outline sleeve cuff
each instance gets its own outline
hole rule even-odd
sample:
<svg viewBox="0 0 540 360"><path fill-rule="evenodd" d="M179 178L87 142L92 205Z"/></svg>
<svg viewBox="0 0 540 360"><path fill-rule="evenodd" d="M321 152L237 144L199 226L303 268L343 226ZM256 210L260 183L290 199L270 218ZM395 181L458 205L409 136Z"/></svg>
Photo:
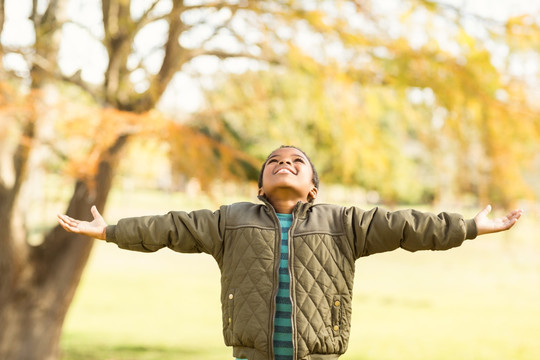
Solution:
<svg viewBox="0 0 540 360"><path fill-rule="evenodd" d="M466 239L472 239L476 238L478 234L476 224L477 223L473 220L475 219L467 219L466 221L465 219L466 233Z"/></svg>
<svg viewBox="0 0 540 360"><path fill-rule="evenodd" d="M104 239L108 242L116 242L116 225L108 225L106 228L106 239Z"/></svg>

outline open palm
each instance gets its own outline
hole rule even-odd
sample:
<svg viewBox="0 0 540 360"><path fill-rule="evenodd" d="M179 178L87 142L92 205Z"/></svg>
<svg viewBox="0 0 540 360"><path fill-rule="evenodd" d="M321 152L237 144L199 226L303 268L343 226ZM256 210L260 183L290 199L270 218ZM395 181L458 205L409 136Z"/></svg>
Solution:
<svg viewBox="0 0 540 360"><path fill-rule="evenodd" d="M478 235L486 234L491 233L498 232L510 229L517 221L520 217L523 211L520 209L515 210L502 217L493 219L489 219L487 215L491 212L491 205L489 205L481 211L476 215L474 219L478 230Z"/></svg>
<svg viewBox="0 0 540 360"><path fill-rule="evenodd" d="M59 224L66 230L71 232L85 235L99 239L105 240L106 236L106 230L107 224L95 206L92 206L91 211L94 218L91 222L74 219L66 215L58 214L57 216Z"/></svg>

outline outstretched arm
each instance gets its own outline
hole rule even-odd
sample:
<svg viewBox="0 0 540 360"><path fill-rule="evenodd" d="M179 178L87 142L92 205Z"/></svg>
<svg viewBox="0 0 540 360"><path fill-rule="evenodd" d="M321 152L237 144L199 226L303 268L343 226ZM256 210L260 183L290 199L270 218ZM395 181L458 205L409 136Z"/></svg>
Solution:
<svg viewBox="0 0 540 360"><path fill-rule="evenodd" d="M84 235L103 240L107 239L106 238L106 230L107 224L95 206L91 206L91 212L94 218L92 222L77 220L65 215L58 214L57 217L58 223L67 231Z"/></svg>
<svg viewBox="0 0 540 360"><path fill-rule="evenodd" d="M491 205L488 205L473 218L475 222L477 227L478 235L486 234L503 231L510 229L517 221L520 217L522 213L522 209L515 210L502 217L493 219L489 219L487 216L491 210Z"/></svg>

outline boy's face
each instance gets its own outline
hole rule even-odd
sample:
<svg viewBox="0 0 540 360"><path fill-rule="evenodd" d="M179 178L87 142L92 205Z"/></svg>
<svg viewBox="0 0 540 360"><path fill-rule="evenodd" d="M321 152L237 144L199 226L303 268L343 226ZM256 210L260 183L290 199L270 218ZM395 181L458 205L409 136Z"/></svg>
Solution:
<svg viewBox="0 0 540 360"><path fill-rule="evenodd" d="M316 198L318 190L313 183L313 172L309 161L302 152L294 148L280 148L272 153L267 159L262 176L262 186L259 190L259 195L263 195L272 203L277 200L308 201Z"/></svg>

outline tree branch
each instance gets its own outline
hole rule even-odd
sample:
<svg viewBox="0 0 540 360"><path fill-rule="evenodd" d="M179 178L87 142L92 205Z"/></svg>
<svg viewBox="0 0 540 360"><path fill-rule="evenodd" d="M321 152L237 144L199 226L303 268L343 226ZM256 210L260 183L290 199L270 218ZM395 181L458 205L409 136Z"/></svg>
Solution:
<svg viewBox="0 0 540 360"><path fill-rule="evenodd" d="M146 25L157 20L165 18L163 17L165 16L151 17L150 15L152 11L157 5L161 0L154 0L154 1L150 6L141 16L135 23L135 32L137 32L141 29Z"/></svg>
<svg viewBox="0 0 540 360"><path fill-rule="evenodd" d="M0 38L1 40L5 21L5 0L0 0ZM0 57L3 53L3 45L0 41Z"/></svg>
<svg viewBox="0 0 540 360"><path fill-rule="evenodd" d="M103 98L100 90L98 86L93 86L83 80L80 75L81 71L80 70L69 76L62 74L55 64L51 64L46 58L42 57L38 54L34 54L33 63L36 67L40 68L43 71L49 76L56 79L64 81L71 84L75 85L83 90L93 98L97 103L103 103Z"/></svg>
<svg viewBox="0 0 540 360"><path fill-rule="evenodd" d="M102 5L101 10L102 8L102 13L103 25L105 34L109 34L109 21L110 21L109 17L111 5L111 0L103 0L101 1Z"/></svg>
<svg viewBox="0 0 540 360"><path fill-rule="evenodd" d="M154 106L164 92L173 77L181 68L187 60L182 48L179 42L179 38L183 31L185 31L185 26L181 20L181 15L184 10L184 6L181 2L173 1L173 8L169 14L167 14L166 19L169 24L169 30L167 40L164 46L165 55L158 74L151 79L150 85L143 97L145 101L141 101L141 110L144 111L148 110Z"/></svg>
<svg viewBox="0 0 540 360"><path fill-rule="evenodd" d="M481 22L485 24L489 24L501 27L505 27L505 22L497 20L469 12L463 10L462 8L452 4L429 0L416 0L426 8L429 9L437 8L449 10L455 13L458 18L470 17Z"/></svg>
<svg viewBox="0 0 540 360"><path fill-rule="evenodd" d="M45 12L42 17L42 21L45 23L55 24L57 23L56 21L58 10L60 6L59 1L64 1L62 0L50 0Z"/></svg>
<svg viewBox="0 0 540 360"><path fill-rule="evenodd" d="M32 0L32 5L30 19L33 23L34 24L34 28L36 27L39 21L38 20L38 14L37 10L38 4L38 0Z"/></svg>
<svg viewBox="0 0 540 360"><path fill-rule="evenodd" d="M111 104L120 104L127 101L129 89L128 88L129 80L127 66L128 59L131 52L131 47L136 33L134 30L135 25L131 18L130 11L130 1L123 2L118 1L111 5L109 1L103 1L104 19L108 19L105 28L104 44L109 57L108 65L105 73L104 92L104 101Z"/></svg>
<svg viewBox="0 0 540 360"><path fill-rule="evenodd" d="M67 24L71 24L76 26L82 30L89 36L94 40L97 42L102 43L102 39L98 38L96 35L96 33L89 28L77 22L70 20L66 20L66 21L60 24L61 25Z"/></svg>
<svg viewBox="0 0 540 360"><path fill-rule="evenodd" d="M262 61L274 65L281 65L285 62L278 58L271 57L267 57L255 55L248 53L230 53L225 51L219 50L211 50L197 49L199 50L192 51L190 55L190 60L196 57L205 55L208 56L215 56L222 60L229 58L244 58Z"/></svg>
<svg viewBox="0 0 540 360"><path fill-rule="evenodd" d="M229 8L233 13L240 9L251 10L262 12L262 11L256 4L260 1L248 1L247 4L228 4L223 1L217 1L217 2L192 5L185 6L186 11L192 10L203 9L213 8L219 10L225 8Z"/></svg>
<svg viewBox="0 0 540 360"><path fill-rule="evenodd" d="M15 201L26 176L27 168L31 149L32 149L35 136L35 131L36 115L34 110L31 110L25 123L23 126L21 137L13 155L14 182L9 192L12 194L9 198L11 203L7 206L13 207ZM35 99L31 99L32 105L30 106L35 106Z"/></svg>

